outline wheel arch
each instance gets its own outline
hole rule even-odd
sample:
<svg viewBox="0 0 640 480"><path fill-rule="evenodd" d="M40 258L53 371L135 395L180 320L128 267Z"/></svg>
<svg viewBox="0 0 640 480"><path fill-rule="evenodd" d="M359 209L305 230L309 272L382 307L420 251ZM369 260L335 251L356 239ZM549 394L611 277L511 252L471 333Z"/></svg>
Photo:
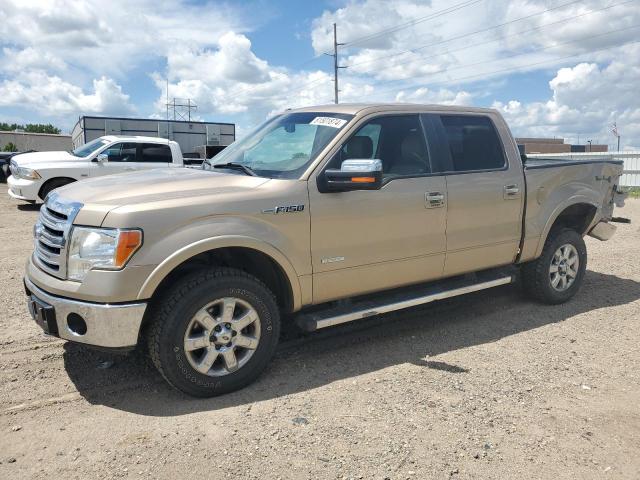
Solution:
<svg viewBox="0 0 640 480"><path fill-rule="evenodd" d="M201 240L178 250L156 267L139 291L137 299L152 299L175 279L196 269L214 267L228 267L240 269L256 277L268 286L276 296L279 307L288 312L298 310L302 305L300 284L296 272L289 260L277 249L273 246L248 237L234 236L225 236Z"/></svg>
<svg viewBox="0 0 640 480"><path fill-rule="evenodd" d="M558 226L562 226L573 229L581 235L585 235L593 224L600 207L594 200L586 196L574 196L556 207L556 208L549 217L546 223L538 244L535 257L540 256L544 247L546 241L551 230Z"/></svg>
<svg viewBox="0 0 640 480"><path fill-rule="evenodd" d="M57 176L47 180L43 183L38 191L38 197L44 201L43 192L53 183L58 181L62 181L66 182L61 186L71 183L78 181L76 179L71 177L61 176Z"/></svg>

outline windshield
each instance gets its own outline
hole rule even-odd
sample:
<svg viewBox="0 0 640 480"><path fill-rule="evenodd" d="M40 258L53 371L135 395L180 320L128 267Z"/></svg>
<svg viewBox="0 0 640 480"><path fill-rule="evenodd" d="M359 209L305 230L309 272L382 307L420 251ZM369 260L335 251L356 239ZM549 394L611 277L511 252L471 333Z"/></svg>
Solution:
<svg viewBox="0 0 640 480"><path fill-rule="evenodd" d="M279 115L267 121L243 139L232 144L207 163L214 165L220 165L230 163L239 164L248 167L259 176L291 179L299 177L316 157L348 122L354 116L334 113L300 112Z"/></svg>
<svg viewBox="0 0 640 480"><path fill-rule="evenodd" d="M109 143L109 141L103 138L99 138L90 142L75 149L71 152L74 156L81 157L86 157L93 153L101 147Z"/></svg>

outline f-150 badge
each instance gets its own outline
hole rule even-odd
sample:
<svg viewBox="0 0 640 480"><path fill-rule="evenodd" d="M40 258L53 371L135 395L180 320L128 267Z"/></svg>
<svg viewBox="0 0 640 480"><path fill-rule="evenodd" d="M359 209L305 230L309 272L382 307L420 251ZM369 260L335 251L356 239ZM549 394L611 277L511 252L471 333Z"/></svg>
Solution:
<svg viewBox="0 0 640 480"><path fill-rule="evenodd" d="M301 205L278 206L268 209L262 210L262 213L274 214L302 212L305 206L304 204L300 204Z"/></svg>

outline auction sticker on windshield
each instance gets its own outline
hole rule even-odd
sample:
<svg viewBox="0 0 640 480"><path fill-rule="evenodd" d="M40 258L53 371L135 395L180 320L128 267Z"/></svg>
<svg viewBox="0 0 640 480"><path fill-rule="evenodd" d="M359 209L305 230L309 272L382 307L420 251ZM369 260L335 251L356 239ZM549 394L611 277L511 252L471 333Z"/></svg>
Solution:
<svg viewBox="0 0 640 480"><path fill-rule="evenodd" d="M339 129L344 126L347 122L347 120L337 118L329 117L315 117L310 123L310 125L314 125L327 126Z"/></svg>

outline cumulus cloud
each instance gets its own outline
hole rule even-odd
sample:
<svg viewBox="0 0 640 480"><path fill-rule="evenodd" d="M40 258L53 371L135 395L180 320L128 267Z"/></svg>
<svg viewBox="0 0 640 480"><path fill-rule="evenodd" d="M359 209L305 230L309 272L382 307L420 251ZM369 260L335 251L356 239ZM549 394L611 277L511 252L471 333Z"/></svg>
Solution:
<svg viewBox="0 0 640 480"><path fill-rule="evenodd" d="M82 2L70 0L37 0L26 2L19 0L4 0L0 9L0 35L2 48L0 79L0 105L34 110L55 117L62 117L69 114L96 113L129 113L134 110L129 95L122 90L121 84L131 72L147 62L170 56L177 59L179 49L198 50L217 43L227 30L241 31L245 28L240 22L237 10L222 4L195 4L187 0L172 2L158 2L151 0L86 0ZM236 65L237 75L241 75L244 66ZM207 28L194 28L196 24Z"/></svg>
<svg viewBox="0 0 640 480"><path fill-rule="evenodd" d="M189 98L194 100L200 112L230 114L247 113L253 122L261 121L270 112L316 103L331 97L331 78L327 73L320 71L291 71L285 68L271 65L265 60L257 57L253 52L250 40L245 35L227 31L219 39L214 47L186 50L173 48L168 54L169 98ZM161 93L156 103L156 109L159 113L165 108L166 94L166 76L156 71L152 76Z"/></svg>
<svg viewBox="0 0 640 480"><path fill-rule="evenodd" d="M18 75L15 79L3 81L0 85L0 106L21 105L28 105L43 114L50 115L68 114L77 112L90 113L121 114L131 113L135 110L129 100L129 96L123 92L120 86L113 80L104 76L93 81L93 89L92 93L86 93L79 87L63 80L57 76L51 76L40 70L31 70Z"/></svg>
<svg viewBox="0 0 640 480"><path fill-rule="evenodd" d="M591 0L565 5L544 0L516 0L500 2L451 2L447 0L346 0L337 8L328 9L311 21L309 37L316 55L333 51L333 22L338 24L341 63L340 96L342 102L381 101L493 105L503 111L518 134L606 137L608 124L616 120L623 135L640 145L636 93L640 52L634 45L618 46L637 39L640 11L634 2ZM0 11L1 60L4 68L0 73L0 103L62 114L122 112L132 111L134 100L123 89L130 77L149 75L158 92L155 103L140 114L165 117L167 76L169 97L190 98L198 105L198 117L237 120L246 129L274 112L299 106L333 102L332 70L320 61L297 68L276 65L256 53L249 36L257 17L243 4L198 3L187 0L167 3L150 0L23 1L5 0ZM546 92L535 88L536 101L524 101L510 83L507 96L504 89L514 72L534 72L552 78Z"/></svg>
<svg viewBox="0 0 640 480"><path fill-rule="evenodd" d="M516 134L523 135L552 136L564 136L573 141L590 138L594 141L614 145L614 139L610 132L612 123L617 123L625 141L637 144L640 134L640 104L636 99L636 93L640 78L640 46L636 44L621 48L619 58L624 60L615 60L605 65L589 62L580 63L572 67L560 68L549 84L551 96L547 101L523 103L515 99L507 102L494 102L494 106L504 114Z"/></svg>

